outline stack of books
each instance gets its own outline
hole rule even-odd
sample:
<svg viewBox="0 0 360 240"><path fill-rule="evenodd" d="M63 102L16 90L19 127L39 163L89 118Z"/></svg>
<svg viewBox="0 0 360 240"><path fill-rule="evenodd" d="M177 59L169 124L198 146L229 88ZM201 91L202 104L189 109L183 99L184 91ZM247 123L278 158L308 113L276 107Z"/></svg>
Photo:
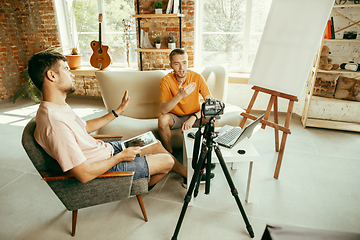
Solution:
<svg viewBox="0 0 360 240"><path fill-rule="evenodd" d="M179 13L179 0L169 0L168 3L167 7L166 14L175 14Z"/></svg>

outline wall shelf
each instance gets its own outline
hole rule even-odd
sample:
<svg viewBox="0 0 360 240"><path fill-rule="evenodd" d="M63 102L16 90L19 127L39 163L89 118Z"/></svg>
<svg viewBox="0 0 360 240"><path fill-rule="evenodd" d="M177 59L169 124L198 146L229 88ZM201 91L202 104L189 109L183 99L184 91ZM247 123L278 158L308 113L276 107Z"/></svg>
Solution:
<svg viewBox="0 0 360 240"><path fill-rule="evenodd" d="M329 42L334 41L337 42L335 41L344 42L360 42L360 39L323 39L326 41L331 41Z"/></svg>
<svg viewBox="0 0 360 240"><path fill-rule="evenodd" d="M315 69L313 66L313 71L321 72L323 73L334 74L338 73L343 74L349 74L360 75L360 71L354 72L356 71L352 71L341 69L333 70L325 71L327 70Z"/></svg>
<svg viewBox="0 0 360 240"><path fill-rule="evenodd" d="M184 17L184 14L137 14L132 16L135 18L175 18Z"/></svg>
<svg viewBox="0 0 360 240"><path fill-rule="evenodd" d="M136 3L137 14L136 14L132 16L137 19L138 42L138 48L134 50L139 53L140 66L140 70L143 71L143 63L142 54L146 52L151 52L155 53L168 52L170 53L173 49L171 49L164 47L159 49L155 48L140 48L141 44L140 45L141 37L141 20L144 19L167 18L165 19L174 18L178 18L179 23L179 37L178 41L179 43L179 47L177 48L182 48L182 17L184 17L184 14L181 14L181 0L176 0L174 1L179 1L179 12L175 14L140 14L140 5L139 0L137 0Z"/></svg>
<svg viewBox="0 0 360 240"><path fill-rule="evenodd" d="M308 118L307 121L306 126L311 127L323 128L330 129L340 130L349 131L360 132L360 124L348 122L335 121L331 120L319 119L312 118Z"/></svg>
<svg viewBox="0 0 360 240"><path fill-rule="evenodd" d="M138 48L134 50L137 52L169 52L169 53L174 49L167 48L163 47L165 48L156 49L158 48Z"/></svg>
<svg viewBox="0 0 360 240"><path fill-rule="evenodd" d="M342 5L334 5L333 8L338 8L353 7L360 7L360 4L344 4Z"/></svg>

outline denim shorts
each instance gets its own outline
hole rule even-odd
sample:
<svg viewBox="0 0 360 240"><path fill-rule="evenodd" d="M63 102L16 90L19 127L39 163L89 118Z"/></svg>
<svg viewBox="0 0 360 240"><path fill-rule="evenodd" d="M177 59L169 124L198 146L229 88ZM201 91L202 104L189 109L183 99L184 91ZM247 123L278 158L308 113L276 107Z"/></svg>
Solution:
<svg viewBox="0 0 360 240"><path fill-rule="evenodd" d="M147 161L145 156L141 157L139 156L141 155L137 154L133 162L121 162L112 167L109 171L134 171L135 173L133 177L133 180L141 178L148 178L149 180L149 170ZM121 142L122 141L115 141L113 142L109 142L109 144L113 147L114 151L114 156L122 151Z"/></svg>

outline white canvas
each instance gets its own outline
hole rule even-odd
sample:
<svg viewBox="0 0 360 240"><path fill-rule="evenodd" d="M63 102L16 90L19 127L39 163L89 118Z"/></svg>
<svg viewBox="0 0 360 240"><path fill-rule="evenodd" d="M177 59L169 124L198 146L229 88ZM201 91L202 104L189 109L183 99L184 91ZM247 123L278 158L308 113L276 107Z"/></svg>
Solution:
<svg viewBox="0 0 360 240"><path fill-rule="evenodd" d="M270 89L300 97L311 68L315 54L319 46L325 27L335 0L273 0L252 70L249 81L250 84Z"/></svg>

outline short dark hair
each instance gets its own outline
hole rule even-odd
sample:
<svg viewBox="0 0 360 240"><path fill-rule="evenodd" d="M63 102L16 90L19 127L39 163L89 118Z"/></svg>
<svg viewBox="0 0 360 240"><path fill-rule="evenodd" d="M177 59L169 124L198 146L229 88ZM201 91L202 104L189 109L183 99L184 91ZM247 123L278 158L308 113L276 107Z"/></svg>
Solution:
<svg viewBox="0 0 360 240"><path fill-rule="evenodd" d="M186 54L185 50L181 49L176 49L172 50L172 51L169 56L169 58L170 64L172 61L172 59L174 55L182 55Z"/></svg>
<svg viewBox="0 0 360 240"><path fill-rule="evenodd" d="M35 54L34 54L30 59L28 63L28 73L33 82L37 88L41 91L43 86L44 81L47 71L53 68L58 65L58 60L67 61L67 58L61 54L56 52L40 52ZM55 71L59 70L56 67Z"/></svg>

